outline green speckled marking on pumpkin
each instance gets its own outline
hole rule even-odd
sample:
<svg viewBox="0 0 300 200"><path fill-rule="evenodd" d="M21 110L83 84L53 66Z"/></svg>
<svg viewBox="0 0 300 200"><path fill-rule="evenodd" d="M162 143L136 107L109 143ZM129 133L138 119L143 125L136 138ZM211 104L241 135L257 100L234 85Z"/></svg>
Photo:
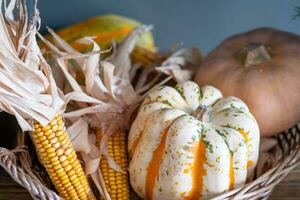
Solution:
<svg viewBox="0 0 300 200"><path fill-rule="evenodd" d="M206 148L208 148L210 153L213 153L213 146L209 141L203 140Z"/></svg>
<svg viewBox="0 0 300 200"><path fill-rule="evenodd" d="M218 129L215 129L218 134L223 138L223 140L225 143L227 147L228 148L231 155L232 157L234 152L230 147L230 145L229 145L225 134Z"/></svg>
<svg viewBox="0 0 300 200"><path fill-rule="evenodd" d="M185 101L186 99L184 95L183 87L179 85L176 85L175 88L177 91L181 96Z"/></svg>

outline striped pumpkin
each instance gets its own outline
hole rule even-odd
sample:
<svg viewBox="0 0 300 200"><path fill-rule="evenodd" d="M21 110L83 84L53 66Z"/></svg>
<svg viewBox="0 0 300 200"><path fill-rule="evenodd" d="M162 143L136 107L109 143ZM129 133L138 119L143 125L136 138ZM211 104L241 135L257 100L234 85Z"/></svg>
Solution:
<svg viewBox="0 0 300 200"><path fill-rule="evenodd" d="M78 23L62 29L56 31L56 33L72 46L76 49L84 53L92 47L90 45L80 44L75 41L81 38L88 36L95 36L94 40L99 44L102 49L110 48L113 40L114 40L118 43L122 41L133 29L141 25L141 23L133 19L121 16L115 15L106 15L102 16L97 16ZM136 44L140 47L144 48L151 51L155 51L155 47L153 38L152 33L148 32L141 36L138 40Z"/></svg>
<svg viewBox="0 0 300 200"><path fill-rule="evenodd" d="M189 81L180 84L175 87L164 86L150 93L144 101L134 122L131 127L128 142L128 147L130 158L130 165L129 169L131 185L136 192L141 198L150 200L155 199L207 199L213 196L237 187L245 183L247 176L255 166L258 158L259 138L259 129L256 121L244 103L235 97L223 97L220 91L211 86L205 86L201 88L194 82Z"/></svg>

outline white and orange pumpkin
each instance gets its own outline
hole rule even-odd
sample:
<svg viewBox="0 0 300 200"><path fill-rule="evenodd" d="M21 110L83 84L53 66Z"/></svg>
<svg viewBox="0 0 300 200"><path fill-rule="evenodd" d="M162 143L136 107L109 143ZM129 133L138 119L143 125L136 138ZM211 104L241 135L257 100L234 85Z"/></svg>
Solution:
<svg viewBox="0 0 300 200"><path fill-rule="evenodd" d="M195 83L190 80L174 87L163 86L152 92L146 97L130 130L128 142L128 148L131 160L129 169L131 185L136 192L141 198L150 200L155 199L206 199L239 186L245 183L247 176L255 166L258 158L259 138L259 129L256 121L244 103L235 97L223 97L220 91L211 86L205 86L201 88Z"/></svg>

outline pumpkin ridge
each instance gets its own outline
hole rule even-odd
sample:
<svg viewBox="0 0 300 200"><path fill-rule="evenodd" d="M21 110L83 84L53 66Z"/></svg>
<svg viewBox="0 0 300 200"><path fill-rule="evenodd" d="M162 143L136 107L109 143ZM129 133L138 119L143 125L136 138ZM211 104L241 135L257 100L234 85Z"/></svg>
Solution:
<svg viewBox="0 0 300 200"><path fill-rule="evenodd" d="M148 163L146 179L145 183L145 187L147 200L152 200L153 198L153 192L156 180L159 173L161 163L164 155L167 138L169 130L175 122L179 119L184 116L186 116L186 114L182 114L173 119L172 120L170 124L165 128L162 130L162 134L163 134L159 144L155 150L154 151L152 155L151 161ZM181 110L176 108L161 108L160 111L168 109L170 110L173 109L182 111ZM150 168L150 169L154 167L155 168L151 170L153 172L149 173L149 166Z"/></svg>
<svg viewBox="0 0 300 200"><path fill-rule="evenodd" d="M248 134L244 129L240 128L238 130L241 135L242 135L245 140L246 144L247 144L249 140L248 135Z"/></svg>
<svg viewBox="0 0 300 200"><path fill-rule="evenodd" d="M176 86L175 87L175 88L182 98L186 101L186 98L184 94L183 87L178 85ZM187 103L188 105L188 102Z"/></svg>
<svg viewBox="0 0 300 200"><path fill-rule="evenodd" d="M248 140L249 142L248 136L242 134L250 134L248 133L243 130L245 133L241 134L243 133L240 132L241 128L234 127L229 125L229 124L226 125L220 125L220 127L228 128L233 129L237 131L243 136L244 140L243 140L247 146L248 144Z"/></svg>
<svg viewBox="0 0 300 200"><path fill-rule="evenodd" d="M231 149L226 137L223 132L222 134L221 131L216 128L216 130L217 134L218 134L222 137L224 142L226 145L228 149L230 154L229 159L229 175L228 173L229 179L229 188L231 191L234 187L235 181L234 174L233 159L233 155L234 153L232 149ZM247 146L247 143L246 144Z"/></svg>
<svg viewBox="0 0 300 200"><path fill-rule="evenodd" d="M153 190L155 185L155 181L156 181L158 175L161 162L164 152L167 137L168 129L169 128L165 128L162 132L162 138L158 146L155 150L152 155L152 158L147 168L147 174L145 184L146 194L147 200L152 200L153 198Z"/></svg>
<svg viewBox="0 0 300 200"><path fill-rule="evenodd" d="M229 190L230 190L234 189L235 179L234 174L233 159L233 153L230 154L230 159L229 164L230 162L229 169Z"/></svg>
<svg viewBox="0 0 300 200"><path fill-rule="evenodd" d="M129 160L130 162L138 145L139 144L143 134L143 132L141 132L138 137L134 140L132 144L131 149L130 148L128 155L129 153Z"/></svg>
<svg viewBox="0 0 300 200"><path fill-rule="evenodd" d="M249 148L249 136L248 136L250 131L246 132L243 128L234 127L229 125L229 124L225 125L221 125L221 127L228 128L235 130L243 137L243 140L246 146L247 146L248 152L250 151ZM252 167L254 165L254 161L249 158L248 158L249 160L247 162L247 167L248 169Z"/></svg>
<svg viewBox="0 0 300 200"><path fill-rule="evenodd" d="M146 127L149 117L145 119L145 122L142 130L137 138L135 138L131 146L131 149L129 151L129 161L131 160L133 156L138 145L139 144L142 137L144 130L145 132Z"/></svg>
<svg viewBox="0 0 300 200"><path fill-rule="evenodd" d="M230 145L229 145L226 137L223 132L222 134L220 130L216 128L215 131L216 129L217 134L221 136L224 141L224 142L226 145L231 155L233 155L233 151L230 149Z"/></svg>
<svg viewBox="0 0 300 200"><path fill-rule="evenodd" d="M203 183L203 178L206 174L206 170L204 166L207 160L206 155L206 146L204 141L203 140L203 136L196 144L193 148L193 149L195 156L192 172L192 188L189 193L187 197L184 197L184 199L189 200L200 199L202 195Z"/></svg>
<svg viewBox="0 0 300 200"><path fill-rule="evenodd" d="M142 112L146 112L150 111L147 115L143 117L143 120L136 121L136 119L133 123L132 126L139 124L141 125L136 126L138 131L136 132L139 134L135 134L139 136L129 137L132 136L131 132L129 133L128 138L129 138L128 145L128 151L132 151L132 145L134 141L135 140L140 136L138 135L142 133L140 132L144 132L147 123L148 123L150 115L163 108L173 108L168 105L158 102L152 102L154 103L144 104L139 108L144 111ZM137 118L141 119L141 115L140 117L141 112L139 112L137 116ZM157 105L157 104L161 104L162 105ZM142 114L145 115L145 113Z"/></svg>
<svg viewBox="0 0 300 200"><path fill-rule="evenodd" d="M176 105L174 105L167 99L162 100L162 95L160 95L152 99L152 97L146 97L143 103L143 106L151 104L157 102L159 102L169 106L172 108L175 108L180 110L186 112L183 108L177 108ZM178 94L181 99L185 104L186 107L189 107L188 103L186 102L185 98L183 98L181 94L175 88L168 86L163 86L157 89L152 93L159 92L162 90L170 90L174 92L176 92L176 94ZM174 97L170 97L172 98L173 101L174 99ZM175 102L173 103L177 103L179 102Z"/></svg>

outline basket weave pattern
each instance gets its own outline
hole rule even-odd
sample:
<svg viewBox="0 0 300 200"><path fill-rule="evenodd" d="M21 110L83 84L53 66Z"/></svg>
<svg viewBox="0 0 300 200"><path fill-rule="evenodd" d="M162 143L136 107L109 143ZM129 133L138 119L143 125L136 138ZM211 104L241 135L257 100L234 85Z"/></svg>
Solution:
<svg viewBox="0 0 300 200"><path fill-rule="evenodd" d="M7 149L0 147L0 166L2 166L6 171L18 184L27 189L30 194L33 198L33 199L52 200L63 200L59 195L45 187L45 186L38 181L33 178L22 169L17 163L17 159L16 154L20 151L24 151L23 147L19 147L11 151Z"/></svg>
<svg viewBox="0 0 300 200"><path fill-rule="evenodd" d="M234 190L224 193L212 199L216 200L237 199L267 199L276 185L294 168L299 164L300 160L300 123L292 128L276 136L277 141L277 145L273 153L274 157L273 161L270 165L270 169L254 180L243 186ZM49 200L63 200L60 196L46 187L41 183L25 172L18 164L18 151L24 151L24 147L19 147L11 151L0 147L0 164L10 175L16 182L28 190L28 191L34 199Z"/></svg>

